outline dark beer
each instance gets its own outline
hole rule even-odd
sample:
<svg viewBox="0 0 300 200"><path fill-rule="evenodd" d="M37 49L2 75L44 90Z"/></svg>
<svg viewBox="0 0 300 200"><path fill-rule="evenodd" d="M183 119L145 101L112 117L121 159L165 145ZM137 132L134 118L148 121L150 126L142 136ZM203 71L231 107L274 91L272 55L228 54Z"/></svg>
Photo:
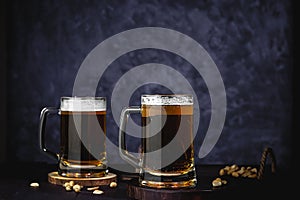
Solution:
<svg viewBox="0 0 300 200"><path fill-rule="evenodd" d="M105 147L106 129L106 110L102 111L61 111L61 132L60 159L59 174L63 176L76 177L84 177L103 176L107 167L106 164L106 151Z"/></svg>
<svg viewBox="0 0 300 200"><path fill-rule="evenodd" d="M194 158L193 135L193 105L142 105L142 121L143 137L142 141L143 145L143 166L144 170L142 179L146 180L145 185L157 184L154 187L159 187L158 183L167 184L171 181L176 188L176 182L180 182L184 184L185 180L187 185L191 184L191 180L195 180ZM147 153L159 150L171 142L176 146L176 150L183 153L174 161L166 166L164 166L164 162L172 153L172 149L168 151L161 151L160 157L148 155ZM158 166L162 164L162 167Z"/></svg>

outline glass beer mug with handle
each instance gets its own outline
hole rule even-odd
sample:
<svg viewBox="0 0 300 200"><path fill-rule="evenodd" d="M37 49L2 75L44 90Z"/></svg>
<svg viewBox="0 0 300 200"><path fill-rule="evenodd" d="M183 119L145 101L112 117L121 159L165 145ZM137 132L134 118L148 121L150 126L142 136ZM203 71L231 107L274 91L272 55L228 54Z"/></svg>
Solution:
<svg viewBox="0 0 300 200"><path fill-rule="evenodd" d="M39 128L40 144L41 150L58 160L58 174L65 177L79 177L83 178L94 177L103 177L107 172L107 164L105 144L106 132L106 97L61 97L60 104L60 108L48 107L43 108L40 115L40 124ZM60 153L55 153L46 148L45 139L45 133L46 121L48 114L60 114Z"/></svg>
<svg viewBox="0 0 300 200"><path fill-rule="evenodd" d="M186 188L196 186L197 181L194 161L193 130L193 99L192 95L185 95L141 95L141 107L129 107L123 108L120 118L119 141L119 151L121 158L138 168L140 172L139 177L139 185L156 188ZM126 126L129 116L134 113L138 113L141 115L142 131L141 153L139 158L128 152L126 145Z"/></svg>

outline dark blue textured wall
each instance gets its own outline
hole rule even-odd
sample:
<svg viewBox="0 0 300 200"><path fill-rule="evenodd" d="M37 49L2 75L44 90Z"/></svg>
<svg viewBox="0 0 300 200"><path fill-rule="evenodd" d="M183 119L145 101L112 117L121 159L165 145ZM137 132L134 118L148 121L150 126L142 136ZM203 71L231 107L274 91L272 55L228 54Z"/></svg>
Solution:
<svg viewBox="0 0 300 200"><path fill-rule="evenodd" d="M292 84L292 47L291 2L278 0L270 1L236 1L232 0L226 1L136 1L132 0L122 1L70 1L30 0L28 1L11 1L10 5L8 89L8 117L9 159L25 161L43 161L54 162L40 152L38 145L38 125L40 109L45 106L59 106L59 97L71 95L74 81L80 65L89 52L102 41L115 34L133 28L151 26L170 28L181 32L193 38L205 48L216 64L223 78L227 96L227 112L225 125L221 137L212 151L204 158L196 159L197 163L217 163L258 164L264 147L269 146L273 148L279 165L283 167L289 165L291 156ZM155 62L174 67L187 78L197 93L201 111L201 121L196 140L196 152L198 152L210 119L210 101L207 89L201 77L196 75L189 63L177 56L163 51L148 49L131 52L121 57L109 66L96 93L110 98L115 82L126 72L133 67L144 63ZM48 147L54 149L58 149L59 133L58 117L52 117L48 126ZM131 104L137 104L141 93L157 93L170 92L165 88L152 84L140 88L134 94L131 100ZM108 136L117 144L118 127L108 111ZM108 152L112 162L122 162L117 152Z"/></svg>

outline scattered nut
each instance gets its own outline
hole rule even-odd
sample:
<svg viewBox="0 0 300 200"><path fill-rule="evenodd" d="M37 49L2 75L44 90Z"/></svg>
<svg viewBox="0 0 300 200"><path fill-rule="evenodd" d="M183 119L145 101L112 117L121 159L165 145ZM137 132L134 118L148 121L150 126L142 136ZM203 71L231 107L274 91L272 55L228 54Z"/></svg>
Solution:
<svg viewBox="0 0 300 200"><path fill-rule="evenodd" d="M251 171L244 171L246 172L242 174L242 177L248 177L251 173Z"/></svg>
<svg viewBox="0 0 300 200"><path fill-rule="evenodd" d="M257 173L257 169L256 168L252 168L250 171L254 173Z"/></svg>
<svg viewBox="0 0 300 200"><path fill-rule="evenodd" d="M212 183L213 187L217 187L222 185L222 182L217 180L213 180Z"/></svg>
<svg viewBox="0 0 300 200"><path fill-rule="evenodd" d="M225 174L225 170L224 169L220 169L219 174L221 176L223 176Z"/></svg>
<svg viewBox="0 0 300 200"><path fill-rule="evenodd" d="M243 167L245 166L239 167L238 165L234 164L230 166L226 166L218 171L220 176L226 175L230 175L237 178L241 176L241 177L248 178L257 178L257 175L258 171L256 167L252 168L251 166Z"/></svg>
<svg viewBox="0 0 300 200"><path fill-rule="evenodd" d="M33 182L29 184L31 185L29 186L34 187L39 187L39 183L35 182Z"/></svg>
<svg viewBox="0 0 300 200"><path fill-rule="evenodd" d="M247 178L257 178L257 174L251 174L247 176L249 177Z"/></svg>
<svg viewBox="0 0 300 200"><path fill-rule="evenodd" d="M70 183L69 182L65 182L63 185L63 187L66 187L64 188L69 187L70 187Z"/></svg>
<svg viewBox="0 0 300 200"><path fill-rule="evenodd" d="M93 191L93 194L95 194L99 195L105 193L101 190L96 189L96 190Z"/></svg>
<svg viewBox="0 0 300 200"><path fill-rule="evenodd" d="M74 185L74 181L70 181L69 184L72 188Z"/></svg>
<svg viewBox="0 0 300 200"><path fill-rule="evenodd" d="M91 191L99 189L99 186L94 186L96 187L90 187L86 189L89 191Z"/></svg>
<svg viewBox="0 0 300 200"><path fill-rule="evenodd" d="M234 177L239 177L239 173L236 172L232 172L231 176L232 175Z"/></svg>
<svg viewBox="0 0 300 200"><path fill-rule="evenodd" d="M244 173L245 171L245 167L241 167L240 170L236 171L236 173L238 173L240 175Z"/></svg>
<svg viewBox="0 0 300 200"><path fill-rule="evenodd" d="M212 182L213 187L219 187L219 186L227 184L227 181L224 179L222 179L218 177L219 178L214 179Z"/></svg>
<svg viewBox="0 0 300 200"><path fill-rule="evenodd" d="M76 188L74 189L73 189L76 193L80 192L80 189Z"/></svg>
<svg viewBox="0 0 300 200"><path fill-rule="evenodd" d="M80 190L84 187L78 184L74 184L76 183L73 181L68 181L70 182L65 182L63 185L63 186L67 192L68 191L74 190L76 192L80 192Z"/></svg>
<svg viewBox="0 0 300 200"><path fill-rule="evenodd" d="M72 187L68 185L68 186L65 187L66 191L71 191L72 189Z"/></svg>
<svg viewBox="0 0 300 200"><path fill-rule="evenodd" d="M73 190L76 192L80 192L81 188L81 186L77 184L73 186Z"/></svg>
<svg viewBox="0 0 300 200"><path fill-rule="evenodd" d="M217 181L222 181L222 179L218 177L219 178L214 179Z"/></svg>
<svg viewBox="0 0 300 200"><path fill-rule="evenodd" d="M115 182L111 182L109 186L112 188L113 188L117 187L117 183Z"/></svg>
<svg viewBox="0 0 300 200"><path fill-rule="evenodd" d="M220 176L229 175L236 178L240 177L247 178L257 178L258 174L258 172L257 168L249 166L245 167L245 166L240 167L236 164L231 164L233 165L228 165L224 167L219 170L219 174ZM212 185L215 187L216 187L227 184L227 182L228 181L220 179L219 177L212 181Z"/></svg>
<svg viewBox="0 0 300 200"><path fill-rule="evenodd" d="M240 169L239 168L236 164L234 164L227 170L227 174L230 175L234 172L235 172Z"/></svg>
<svg viewBox="0 0 300 200"><path fill-rule="evenodd" d="M238 168L239 167L235 164L234 163L231 167L231 169L237 170Z"/></svg>

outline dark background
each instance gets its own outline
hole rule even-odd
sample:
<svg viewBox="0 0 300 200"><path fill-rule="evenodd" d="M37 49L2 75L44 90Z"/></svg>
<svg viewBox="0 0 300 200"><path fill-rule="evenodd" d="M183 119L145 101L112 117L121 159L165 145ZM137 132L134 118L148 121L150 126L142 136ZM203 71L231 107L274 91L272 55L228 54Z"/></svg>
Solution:
<svg viewBox="0 0 300 200"><path fill-rule="evenodd" d="M204 158L196 158L197 164L258 164L263 150L267 146L273 148L279 168L287 169L293 164L295 156L295 141L293 131L293 73L293 1L251 1L234 0L224 1L132 1L61 1L39 0L19 1L1 1L1 35L0 39L1 61L1 108L0 161L55 162L41 152L38 145L38 127L40 110L45 106L59 106L59 97L71 95L75 78L80 65L89 52L102 41L115 34L132 28L153 26L174 29L191 37L203 46L217 65L224 82L227 98L227 114L224 128L219 140L211 152ZM196 91L201 112L200 124L195 143L195 151L198 152L210 119L210 101L207 89L200 75L195 73L191 65L183 59L170 53L153 49L146 49L132 52L122 56L110 65L97 89L97 94L110 98L114 85L123 74L135 66L151 62L161 63L173 67L184 75ZM58 117L53 117L49 119L47 140L49 148L58 150L59 134L59 124ZM159 85L149 84L138 89L131 98L131 104L138 105L140 93L169 93L167 89ZM117 144L118 127L108 110L107 136ZM117 152L110 151L108 155L111 163L123 163ZM137 146L139 141L134 141L132 146Z"/></svg>

